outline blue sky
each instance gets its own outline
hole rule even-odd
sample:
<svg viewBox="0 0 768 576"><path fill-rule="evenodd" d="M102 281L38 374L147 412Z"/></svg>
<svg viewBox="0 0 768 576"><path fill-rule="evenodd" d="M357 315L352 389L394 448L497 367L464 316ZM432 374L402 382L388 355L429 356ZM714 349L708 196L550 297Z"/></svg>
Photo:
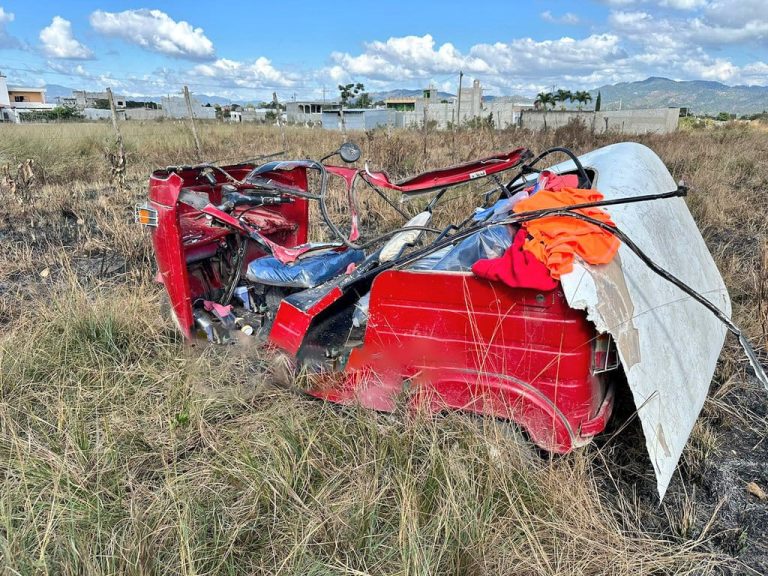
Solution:
<svg viewBox="0 0 768 576"><path fill-rule="evenodd" d="M488 94L532 94L554 86L572 89L590 89L606 83L637 80L653 75L682 79L716 80L729 84L768 84L768 0L600 0L579 2L532 0L521 2L489 0L479 3L428 0L371 4L285 1L258 5L238 0L221 3L165 1L131 2L108 0L58 2L0 0L0 69L12 84L59 84L75 88L98 89L109 86L126 95L155 95L178 91L186 83L192 91L245 100L263 99L276 90L281 99L318 97L325 88L332 95L338 82L363 82L369 90L424 87L430 84L455 92L459 69L465 71L465 80L480 79Z"/></svg>

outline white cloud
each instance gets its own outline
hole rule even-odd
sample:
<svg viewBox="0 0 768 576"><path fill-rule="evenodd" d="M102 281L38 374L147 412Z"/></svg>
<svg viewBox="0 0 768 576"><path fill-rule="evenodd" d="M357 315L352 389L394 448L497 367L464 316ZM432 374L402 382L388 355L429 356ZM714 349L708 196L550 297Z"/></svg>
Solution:
<svg viewBox="0 0 768 576"><path fill-rule="evenodd" d="M613 61L625 58L626 54L620 46L618 36L610 34L597 34L581 39L565 37L555 40L536 41L530 38L517 39L508 43L480 44L472 46L465 55L449 42L438 46L431 35L417 36L393 37L384 42L377 41L366 44L361 54L333 53L331 57L335 64L327 73L334 79L362 76L380 81L400 81L412 79L426 80L435 76L458 73L460 69L467 73L504 82L504 77L514 74L516 82L522 79L540 79L567 71L587 70L608 65Z"/></svg>
<svg viewBox="0 0 768 576"><path fill-rule="evenodd" d="M758 5L765 4L766 0L720 0L710 4L698 15L671 15L655 16L645 11L612 11L608 20L609 26L624 39L630 50L636 48L633 58L637 63L677 72L686 77L699 77L729 82L741 81L742 69L723 56L708 53L704 48L747 47L750 51L761 44L768 45L768 21L759 16ZM742 1L751 3L742 7ZM658 74L651 69L651 73Z"/></svg>
<svg viewBox="0 0 768 576"><path fill-rule="evenodd" d="M703 7L707 5L707 0L661 0L659 3L660 6L667 7L679 10L692 10Z"/></svg>
<svg viewBox="0 0 768 576"><path fill-rule="evenodd" d="M733 44L748 44L756 42L768 45L768 2L764 0L719 0L707 5L702 15L689 21L689 33L692 40L701 44L715 46Z"/></svg>
<svg viewBox="0 0 768 576"><path fill-rule="evenodd" d="M14 13L6 12L1 5L0 8L0 25L12 22L15 18Z"/></svg>
<svg viewBox="0 0 768 576"><path fill-rule="evenodd" d="M349 75L360 75L383 80L398 79L425 78L437 73L451 73L462 68L471 72L480 72L488 70L485 63L475 58L463 56L451 43L446 43L436 48L433 37L428 34L423 36L390 37L386 42L376 41L366 44L364 53L356 56L346 53L335 52L330 55L336 65L330 74L337 79L345 73Z"/></svg>
<svg viewBox="0 0 768 576"><path fill-rule="evenodd" d="M88 59L93 56L92 51L74 38L70 21L55 15L50 25L42 29L39 34L39 38L42 43L42 50L47 56L55 58L76 59Z"/></svg>
<svg viewBox="0 0 768 576"><path fill-rule="evenodd" d="M297 79L294 75L285 73L274 68L270 60L264 57L260 57L252 62L247 63L221 58L210 64L202 64L195 66L193 70L196 74L220 83L224 86L256 89L265 88L287 88L296 84Z"/></svg>
<svg viewBox="0 0 768 576"><path fill-rule="evenodd" d="M1 5L0 8L0 48L15 48L20 47L19 41L8 33L6 29L6 25L14 21L15 17L14 13L6 12Z"/></svg>
<svg viewBox="0 0 768 576"><path fill-rule="evenodd" d="M768 2L765 0L718 0L708 5L704 11L706 18L711 25L729 27L738 27L756 20L765 20L768 9Z"/></svg>
<svg viewBox="0 0 768 576"><path fill-rule="evenodd" d="M159 10L138 9L114 13L97 10L90 15L91 26L97 31L107 36L116 37L154 51L175 57L195 59L211 59L215 53L212 41L206 37L202 28L195 28L186 21L175 21L167 14Z"/></svg>
<svg viewBox="0 0 768 576"><path fill-rule="evenodd" d="M554 16L550 10L546 10L539 15L544 21L556 24L569 25L578 25L581 21L580 19L575 13L567 12L560 17Z"/></svg>
<svg viewBox="0 0 768 576"><path fill-rule="evenodd" d="M472 55L482 58L491 68L502 74L514 74L526 77L533 77L542 73L548 74L564 72L576 72L611 65L626 58L627 54L621 46L619 37L614 34L594 34L585 38L577 39L566 37L554 40L537 41L530 38L516 39L508 43L482 44L473 46L470 51Z"/></svg>

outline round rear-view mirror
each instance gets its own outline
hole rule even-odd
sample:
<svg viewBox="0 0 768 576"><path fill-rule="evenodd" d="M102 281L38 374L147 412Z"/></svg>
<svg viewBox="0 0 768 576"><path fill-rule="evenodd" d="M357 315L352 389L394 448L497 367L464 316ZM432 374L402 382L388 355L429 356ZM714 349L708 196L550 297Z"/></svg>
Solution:
<svg viewBox="0 0 768 576"><path fill-rule="evenodd" d="M361 151L359 147L355 143L351 142L346 142L342 144L338 151L340 156L344 162L351 163L355 162L359 159L361 155Z"/></svg>

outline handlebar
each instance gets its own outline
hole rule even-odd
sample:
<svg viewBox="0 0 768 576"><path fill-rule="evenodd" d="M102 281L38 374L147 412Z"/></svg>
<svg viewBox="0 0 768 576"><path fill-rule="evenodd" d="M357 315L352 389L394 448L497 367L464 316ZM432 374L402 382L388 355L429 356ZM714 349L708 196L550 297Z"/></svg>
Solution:
<svg viewBox="0 0 768 576"><path fill-rule="evenodd" d="M222 204L216 206L220 210L229 213L236 207L241 206L248 206L253 207L291 203L293 200L287 197L281 196L262 196L264 195L252 196L247 195L237 192L229 192L224 195Z"/></svg>

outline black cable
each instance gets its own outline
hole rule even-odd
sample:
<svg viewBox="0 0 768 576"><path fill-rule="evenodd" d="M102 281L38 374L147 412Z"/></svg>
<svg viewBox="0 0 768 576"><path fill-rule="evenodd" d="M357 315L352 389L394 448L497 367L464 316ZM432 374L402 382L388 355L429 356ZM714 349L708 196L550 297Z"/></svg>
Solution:
<svg viewBox="0 0 768 576"><path fill-rule="evenodd" d="M595 201L558 208L553 208L522 212L503 220L488 222L482 222L463 231L440 241L413 252L397 260L387 264L387 268L409 264L442 248L453 244L468 237L475 233L492 226L517 223L523 219L531 219L542 218L552 214L552 210L571 210L587 208L629 204L642 201L648 201L681 196L686 196L688 189L684 186L679 186L675 191L607 200Z"/></svg>
<svg viewBox="0 0 768 576"><path fill-rule="evenodd" d="M524 169L531 168L542 159L548 155L557 152L565 153L574 163L579 174L587 184L586 188L591 188L592 183L580 161L573 151L564 147L553 147L544 151L535 158L532 161L525 165Z"/></svg>
<svg viewBox="0 0 768 576"><path fill-rule="evenodd" d="M541 171L532 167L542 159L552 153L559 152L566 154L574 163L580 176L586 183L585 188L591 188L592 182L580 161L573 151L564 147L553 147L544 151L528 163L522 166L518 174L510 180L506 187L510 192L514 190L513 185L527 174L536 173ZM520 185L523 186L527 183L523 180Z"/></svg>
<svg viewBox="0 0 768 576"><path fill-rule="evenodd" d="M389 205L396 211L407 221L409 218L407 213L400 208L393 202L378 188L372 184L365 178L361 178L362 181L372 189Z"/></svg>

